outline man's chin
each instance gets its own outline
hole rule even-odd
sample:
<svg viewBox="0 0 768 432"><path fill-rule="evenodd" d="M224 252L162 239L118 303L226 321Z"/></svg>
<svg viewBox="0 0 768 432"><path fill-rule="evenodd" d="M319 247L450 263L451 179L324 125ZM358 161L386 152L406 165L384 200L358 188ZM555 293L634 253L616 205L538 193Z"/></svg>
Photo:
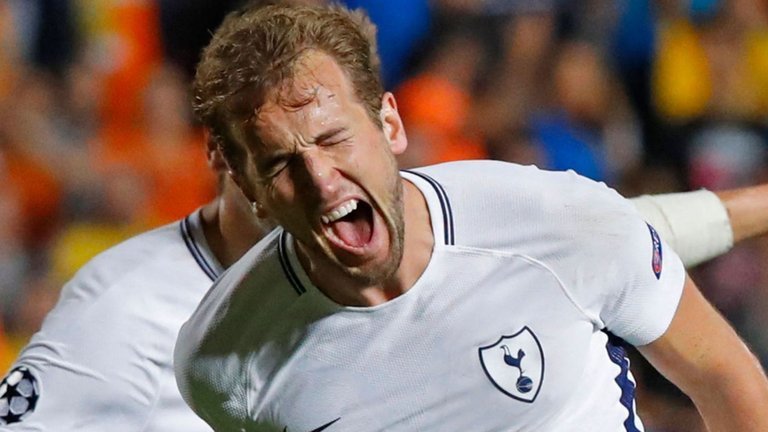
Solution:
<svg viewBox="0 0 768 432"><path fill-rule="evenodd" d="M396 273L399 266L399 260L394 261L390 255L382 261L368 262L356 265L351 265L339 262L341 270L352 279L363 285L369 286L382 284L393 277Z"/></svg>

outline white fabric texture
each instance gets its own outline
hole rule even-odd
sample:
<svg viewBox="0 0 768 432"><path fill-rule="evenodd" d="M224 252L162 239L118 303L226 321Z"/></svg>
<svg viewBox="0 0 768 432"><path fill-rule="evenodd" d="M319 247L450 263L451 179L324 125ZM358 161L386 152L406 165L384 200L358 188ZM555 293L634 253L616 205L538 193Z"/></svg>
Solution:
<svg viewBox="0 0 768 432"><path fill-rule="evenodd" d="M195 213L186 219L135 237L102 253L87 264L64 286L58 303L46 318L42 327L20 354L14 366L25 366L33 373L40 387L40 395L36 408L20 422L0 427L1 431L112 432L199 432L211 430L186 405L179 394L172 368L172 351L178 331L212 283L212 279L206 272L220 272L221 268L205 245L199 223L199 214Z"/></svg>
<svg viewBox="0 0 768 432"><path fill-rule="evenodd" d="M295 255L292 236L280 230L267 237L222 276L181 331L175 353L177 381L188 404L216 429L243 431L306 431L315 430L394 431L600 431L643 430L634 408L633 381L617 337L635 344L647 344L663 334L675 313L686 275L678 256L659 240L629 202L607 187L571 173L555 173L500 162L476 161L445 164L402 173L422 191L428 204L435 242L430 262L416 284L398 298L374 307L346 307L334 303L312 284Z"/></svg>

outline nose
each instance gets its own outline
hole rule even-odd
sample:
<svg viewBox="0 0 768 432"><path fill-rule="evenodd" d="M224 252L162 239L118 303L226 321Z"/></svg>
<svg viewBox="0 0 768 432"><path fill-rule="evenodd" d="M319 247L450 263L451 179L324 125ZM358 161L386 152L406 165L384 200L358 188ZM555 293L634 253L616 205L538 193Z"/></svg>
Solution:
<svg viewBox="0 0 768 432"><path fill-rule="evenodd" d="M330 196L334 194L338 186L338 181L339 175L331 158L316 149L303 152L302 157L304 163L303 176L311 186L317 191L321 197Z"/></svg>

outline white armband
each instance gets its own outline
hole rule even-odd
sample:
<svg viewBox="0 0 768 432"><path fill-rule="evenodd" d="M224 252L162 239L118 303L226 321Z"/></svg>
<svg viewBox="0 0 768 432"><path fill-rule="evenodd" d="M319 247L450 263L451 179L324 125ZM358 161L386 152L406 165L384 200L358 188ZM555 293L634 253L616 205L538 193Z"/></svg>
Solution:
<svg viewBox="0 0 768 432"><path fill-rule="evenodd" d="M658 231L662 239L670 245L680 256L686 267L693 266L729 251L733 245L733 232L726 208L714 193L704 189L694 192L665 194L661 195L644 195L631 200L646 221Z"/></svg>

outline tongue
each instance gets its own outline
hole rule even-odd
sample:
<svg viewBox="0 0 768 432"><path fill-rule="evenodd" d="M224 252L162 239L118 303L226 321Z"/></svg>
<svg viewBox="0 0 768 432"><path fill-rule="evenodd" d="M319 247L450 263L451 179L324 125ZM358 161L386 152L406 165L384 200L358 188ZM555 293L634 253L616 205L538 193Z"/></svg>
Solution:
<svg viewBox="0 0 768 432"><path fill-rule="evenodd" d="M344 218L333 223L332 224L332 228L335 234L346 244L353 247L362 247L370 241L372 232L371 225L366 218L357 217L355 218Z"/></svg>

